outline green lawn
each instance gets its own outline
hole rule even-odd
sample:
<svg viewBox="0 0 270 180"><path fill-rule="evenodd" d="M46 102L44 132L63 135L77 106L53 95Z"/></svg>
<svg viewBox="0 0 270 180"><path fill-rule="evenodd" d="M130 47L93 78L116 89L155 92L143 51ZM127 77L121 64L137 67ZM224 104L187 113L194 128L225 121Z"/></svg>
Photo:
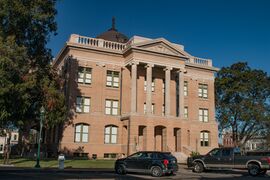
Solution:
<svg viewBox="0 0 270 180"><path fill-rule="evenodd" d="M113 168L114 166L114 160L65 160L65 168ZM21 158L20 158L18 159L11 159L10 162L12 164L16 167L34 167L37 161L33 160ZM44 168L53 168L58 167L58 161L56 160L41 160L40 163L41 167ZM0 164L3 164L3 159L0 159Z"/></svg>

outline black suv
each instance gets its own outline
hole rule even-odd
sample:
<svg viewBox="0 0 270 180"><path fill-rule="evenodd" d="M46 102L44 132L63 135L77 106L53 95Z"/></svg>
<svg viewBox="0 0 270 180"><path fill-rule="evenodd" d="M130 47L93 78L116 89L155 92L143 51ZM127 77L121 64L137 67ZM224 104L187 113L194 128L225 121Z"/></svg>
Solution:
<svg viewBox="0 0 270 180"><path fill-rule="evenodd" d="M135 153L125 158L119 159L115 162L115 169L116 173L121 174L125 174L128 172L136 172L147 173L151 173L151 175L155 177L159 177L165 174L173 174L177 171L178 171L177 159L169 152L144 151L140 151L140 152Z"/></svg>

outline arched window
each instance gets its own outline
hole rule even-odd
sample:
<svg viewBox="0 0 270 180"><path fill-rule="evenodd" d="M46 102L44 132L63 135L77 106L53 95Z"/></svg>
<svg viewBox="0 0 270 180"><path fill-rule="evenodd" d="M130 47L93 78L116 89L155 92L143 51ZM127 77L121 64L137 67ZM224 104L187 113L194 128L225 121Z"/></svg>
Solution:
<svg viewBox="0 0 270 180"><path fill-rule="evenodd" d="M208 131L201 131L200 134L200 140L201 146L205 147L209 146L210 132Z"/></svg>
<svg viewBox="0 0 270 180"><path fill-rule="evenodd" d="M107 144L116 144L117 142L117 136L118 130L117 126L110 125L105 127L104 135L105 139L104 137L104 143Z"/></svg>
<svg viewBox="0 0 270 180"><path fill-rule="evenodd" d="M76 124L75 129L75 137L74 141L77 142L84 142L82 143L88 142L88 141L89 125L81 123L80 124Z"/></svg>

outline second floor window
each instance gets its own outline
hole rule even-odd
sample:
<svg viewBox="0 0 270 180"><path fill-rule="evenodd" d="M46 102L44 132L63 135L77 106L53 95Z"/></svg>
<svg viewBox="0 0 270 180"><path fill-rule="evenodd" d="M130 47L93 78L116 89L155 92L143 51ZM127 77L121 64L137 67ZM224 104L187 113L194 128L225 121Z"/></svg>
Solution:
<svg viewBox="0 0 270 180"><path fill-rule="evenodd" d="M188 82L186 81L184 81L184 96L188 96Z"/></svg>
<svg viewBox="0 0 270 180"><path fill-rule="evenodd" d="M208 118L209 120L208 115L208 109L199 109L199 121L202 122L208 122Z"/></svg>
<svg viewBox="0 0 270 180"><path fill-rule="evenodd" d="M107 71L107 75L106 86L109 87L118 88L119 86L119 72L115 71Z"/></svg>
<svg viewBox="0 0 270 180"><path fill-rule="evenodd" d="M207 99L208 97L208 85L206 84L199 84L198 95L200 98L204 98Z"/></svg>
<svg viewBox="0 0 270 180"><path fill-rule="evenodd" d="M111 100L107 99L105 103L105 114L108 115L118 115L119 109L119 104L118 100Z"/></svg>
<svg viewBox="0 0 270 180"><path fill-rule="evenodd" d="M90 98L88 97L82 97L78 96L76 99L76 112L82 113L86 113L90 112Z"/></svg>
<svg viewBox="0 0 270 180"><path fill-rule="evenodd" d="M92 80L92 73L91 75L92 70L91 68L81 67L79 67L78 70L78 83L87 84L91 84Z"/></svg>

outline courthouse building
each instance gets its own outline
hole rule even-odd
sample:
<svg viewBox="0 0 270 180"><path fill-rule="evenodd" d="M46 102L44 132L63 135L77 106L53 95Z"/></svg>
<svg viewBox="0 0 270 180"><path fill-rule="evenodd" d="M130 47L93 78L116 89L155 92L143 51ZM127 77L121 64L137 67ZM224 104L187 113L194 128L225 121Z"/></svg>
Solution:
<svg viewBox="0 0 270 180"><path fill-rule="evenodd" d="M173 43L163 38L152 39L138 36L128 37L117 31L113 22L112 28L94 38L72 34L52 64L65 79L64 91L70 112L70 119L63 130L63 135L60 140L60 149L77 156L82 154L90 157L95 156L99 158L114 158L120 154L127 155L142 150L170 151L179 156L189 155L193 150L204 154L211 149L218 146L218 130L215 118L214 89L214 74L218 69L212 66L212 60L196 57L186 52L183 45Z"/></svg>

